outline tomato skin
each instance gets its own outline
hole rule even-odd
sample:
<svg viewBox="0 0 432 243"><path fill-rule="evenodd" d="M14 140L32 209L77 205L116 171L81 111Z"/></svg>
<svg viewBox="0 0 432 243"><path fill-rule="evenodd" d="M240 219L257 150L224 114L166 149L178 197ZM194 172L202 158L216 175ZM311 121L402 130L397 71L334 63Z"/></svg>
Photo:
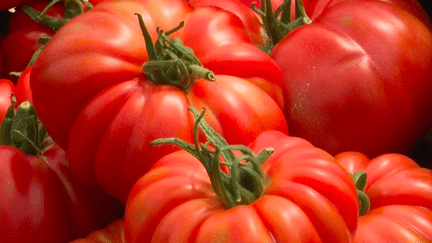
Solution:
<svg viewBox="0 0 432 243"><path fill-rule="evenodd" d="M340 3L328 8L321 6L313 9L320 14L309 13L313 18L312 24L299 27L290 33L277 44L271 54L283 71L285 83L284 91L286 116L291 135L303 137L317 146L324 149L334 155L345 151L359 151L371 157L390 152L405 153L416 144L432 125L431 108L428 104L432 102L431 96L426 91L432 88L430 80L432 76L432 31L413 15L394 4L378 1L365 1L359 0ZM318 6L322 1L309 1Z"/></svg>
<svg viewBox="0 0 432 243"><path fill-rule="evenodd" d="M17 105L21 103L21 102L28 101L32 104L32 92L30 86L30 76L32 68L31 66L25 69L20 76L16 84L16 88L14 94L17 100Z"/></svg>
<svg viewBox="0 0 432 243"><path fill-rule="evenodd" d="M367 177L365 192L369 197L371 206L370 211L360 217L358 226L354 242L394 242L394 240L405 242L428 242L432 240L432 171L418 166L414 161L403 155L397 154L387 154L379 156L371 160L362 153L354 152L345 152L340 154L336 155L336 162L346 169L349 173L354 173L360 170L366 171Z"/></svg>
<svg viewBox="0 0 432 243"><path fill-rule="evenodd" d="M200 110L205 106L208 111L206 117L214 128L236 143L249 143L258 134L265 130L275 129L287 133L287 126L281 109L280 86L282 79L280 69L270 57L252 45L240 19L225 11L205 7L194 10L187 1L179 0L163 1L111 1L100 3L90 11L76 17L61 28L45 48L34 65L31 74L32 97L37 111L50 134L57 143L68 151L72 171L83 182L88 185L101 187L111 195L125 203L129 191L137 179L145 173L157 159L177 148L170 146L159 148L150 147L148 143L157 138L174 136L192 142L193 120L187 109L192 105ZM188 93L169 85L156 85L149 81L141 71L142 64L148 61L142 32L139 27L136 12L141 13L152 38L156 37L156 26L168 31L185 19L185 26L175 35L194 51L203 66L211 69L216 74L217 82L209 82L199 79ZM219 51L227 54L222 61ZM214 35L224 39L218 41Z"/></svg>
<svg viewBox="0 0 432 243"><path fill-rule="evenodd" d="M71 242L72 243L126 243L126 241L124 235L124 219L122 218L117 220L116 220L109 224L106 228L93 232L85 238L78 239Z"/></svg>
<svg viewBox="0 0 432 243"><path fill-rule="evenodd" d="M13 82L7 79L0 79L0 125L7 111L12 104L12 96L15 96L16 100L16 107L23 102L26 101L32 102L30 84L29 80L29 76L31 71L31 67L25 70L18 80L16 85L13 84Z"/></svg>
<svg viewBox="0 0 432 243"><path fill-rule="evenodd" d="M67 167L67 158L64 151L55 146L46 152L43 159L38 156L27 155L12 146L0 146L0 153L2 170L0 189L3 195L0 200L1 215L0 230L2 241L9 242L67 242L78 237L82 237L97 229L101 228L116 217L115 210L119 212L112 200L97 191L88 191L72 177ZM103 200L105 204L96 205L94 199Z"/></svg>
<svg viewBox="0 0 432 243"><path fill-rule="evenodd" d="M245 6L241 1L233 0L189 0L189 3L195 8L207 7L211 6L220 8L231 12L240 18L248 32L249 37L254 45L263 45L262 30L261 23L259 17L252 10L250 6Z"/></svg>
<svg viewBox="0 0 432 243"><path fill-rule="evenodd" d="M15 90L15 86L10 80L6 79L0 79L0 124L1 122L5 116L7 111L12 104L12 94L13 94Z"/></svg>
<svg viewBox="0 0 432 243"><path fill-rule="evenodd" d="M19 7L16 12L13 13L8 24L8 32L3 41L1 47L4 53L5 65L5 77L12 80L15 84L17 81L17 77L8 74L11 72L22 72L28 65L35 51L43 45L38 42L41 36L49 37L53 35L54 31L41 25L33 20L22 10ZM54 18L62 18L64 10L62 3L57 3L47 12L47 16ZM28 6L30 6L39 11L42 11L49 2L44 0L31 1Z"/></svg>
<svg viewBox="0 0 432 243"><path fill-rule="evenodd" d="M275 153L263 165L264 172L269 176L270 182L263 195L249 205L241 205L226 209L220 202L212 188L205 168L197 159L183 150L169 154L157 161L149 172L139 179L132 189L126 205L125 218L125 235L128 242L158 242L161 238L168 242L239 242L245 239L250 242L350 242L357 225L358 211L356 190L348 173L335 163L333 157L302 139L288 136L278 131L268 131L263 133L249 146L255 154L267 147L274 147Z"/></svg>

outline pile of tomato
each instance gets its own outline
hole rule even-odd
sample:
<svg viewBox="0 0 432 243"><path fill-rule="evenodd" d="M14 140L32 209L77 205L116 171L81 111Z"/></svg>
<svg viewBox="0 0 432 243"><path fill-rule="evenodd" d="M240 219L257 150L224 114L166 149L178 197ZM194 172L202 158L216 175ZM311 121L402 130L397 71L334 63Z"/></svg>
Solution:
<svg viewBox="0 0 432 243"><path fill-rule="evenodd" d="M11 0L0 2L1 37L0 44L0 241L5 243L168 242L282 242L432 242L432 25L428 13L416 0L154 0Z"/></svg>

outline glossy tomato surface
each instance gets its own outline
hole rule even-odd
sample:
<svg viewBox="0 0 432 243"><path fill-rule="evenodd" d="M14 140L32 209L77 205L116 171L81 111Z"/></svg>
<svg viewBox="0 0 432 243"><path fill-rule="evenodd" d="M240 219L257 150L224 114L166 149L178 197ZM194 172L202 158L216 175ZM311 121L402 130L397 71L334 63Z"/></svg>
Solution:
<svg viewBox="0 0 432 243"><path fill-rule="evenodd" d="M336 164L333 157L302 139L288 136L278 131L267 131L258 136L250 147L255 154L266 148L274 148L274 153L263 165L263 170L268 176L269 183L260 197L248 205L238 205L227 209L221 202L213 189L205 167L194 156L183 150L172 153L160 159L147 174L134 185L126 205L125 220L125 235L128 242L174 242L178 243L197 242L351 242L357 223L358 213L357 196L354 184L350 176L343 168Z"/></svg>
<svg viewBox="0 0 432 243"><path fill-rule="evenodd" d="M348 171L352 174L359 171L364 171L367 176L366 184L364 191L370 200L370 210L360 217L358 226L354 242L432 242L432 172L430 169L422 168L414 161L403 155L397 154L386 154L370 159L363 154L356 152L344 152L336 156L336 161Z"/></svg>
<svg viewBox="0 0 432 243"><path fill-rule="evenodd" d="M405 153L417 143L432 126L432 98L428 91L432 89L432 35L429 19L417 1L377 1L371 0L339 1L317 0L304 2L307 13L312 20L311 24L301 26L288 34L276 45L271 54L283 70L285 83L284 91L285 103L285 115L287 119L291 135L303 137L334 155L344 151L359 151L371 157L390 152Z"/></svg>
<svg viewBox="0 0 432 243"><path fill-rule="evenodd" d="M1 168L0 191L2 196L0 200L0 235L3 242L13 243L30 242L41 242L66 243L74 239L85 236L96 230L103 228L122 213L122 208L120 204L99 191L87 189L73 177L68 167L68 163L65 151L56 146L45 152L44 156L28 155L11 146L1 146L0 147L0 160Z"/></svg>
<svg viewBox="0 0 432 243"><path fill-rule="evenodd" d="M54 140L68 152L74 174L88 185L99 186L124 203L130 189L137 179L145 173L157 159L174 150L175 147L153 148L148 144L156 138L173 136L192 141L193 120L187 108L193 106L200 110L205 106L208 111L205 117L216 130L223 133L231 142L247 144L262 131L273 129L287 133L287 126L281 109L283 105L281 95L282 76L279 68L271 58L252 44L241 20L228 12L212 7L193 8L186 0L143 1L114 1L102 2L89 11L74 18L60 29L48 44L35 63L30 78L33 100L37 111ZM190 47L202 65L216 74L215 83L198 78L187 92L171 85L153 83L142 71L142 65L149 61L142 31L136 13L140 13L153 40L157 37L156 27L168 31L185 21L183 27L170 37L180 39L184 45Z"/></svg>
<svg viewBox="0 0 432 243"><path fill-rule="evenodd" d="M38 42L41 37L51 37L55 32L51 29L42 25L29 17L21 8L17 8L17 10L12 14L8 23L8 27L7 34L2 42L1 48L4 54L4 67L5 77L10 78L15 84L18 78L14 75L10 75L11 72L22 72L28 66L33 55L42 45L42 44ZM62 3L57 3L47 12L46 16L53 18L62 18L63 16L64 8ZM36 0L38 1L33 1L27 5L38 11L42 11L49 3L51 1L43 0Z"/></svg>

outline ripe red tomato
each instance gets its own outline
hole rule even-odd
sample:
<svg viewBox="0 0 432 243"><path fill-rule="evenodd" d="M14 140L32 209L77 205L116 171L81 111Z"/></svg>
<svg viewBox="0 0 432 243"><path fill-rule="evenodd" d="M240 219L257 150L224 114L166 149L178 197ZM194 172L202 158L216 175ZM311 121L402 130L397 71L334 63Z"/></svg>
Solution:
<svg viewBox="0 0 432 243"><path fill-rule="evenodd" d="M31 67L25 70L18 80L17 84L15 86L10 80L6 79L0 79L0 123L1 123L13 101L13 95L16 101L16 107L23 102L26 101L32 102L30 86L29 77L31 71Z"/></svg>
<svg viewBox="0 0 432 243"><path fill-rule="evenodd" d="M17 77L9 74L12 72L22 72L28 65L33 55L43 45L37 42L42 36L49 37L53 35L54 31L47 27L45 27L31 19L22 9L18 8L15 13L12 14L8 26L8 33L4 39L1 46L4 53L5 67L5 77L12 80L15 84L17 81ZM63 4L59 2L52 7L47 13L46 15L53 18L62 18L64 10ZM41 12L49 3L49 1L41 0L33 1L27 5Z"/></svg>
<svg viewBox="0 0 432 243"><path fill-rule="evenodd" d="M79 237L83 237L96 230L104 227L113 220L118 218L123 213L123 206L100 190L87 189L73 177L69 169L66 152L54 144L50 144L38 124L37 117L29 102L24 102L17 108L16 115L12 109L3 120L0 130L0 188L0 237L3 242L13 243L30 242L51 242L55 243L68 242Z"/></svg>
<svg viewBox="0 0 432 243"><path fill-rule="evenodd" d="M213 132L200 124L200 128L209 137L210 146L185 145L186 150L176 151L162 158L154 164L153 168L134 185L127 201L125 215L125 235L128 242L174 242L178 243L195 242L335 242L351 242L357 224L358 210L356 189L349 174L334 162L334 158L324 151L315 147L305 140L295 137L290 137L278 131L267 131L258 136L249 147L231 147ZM229 168L223 172L219 168L221 164ZM224 159L219 162L220 154Z"/></svg>
<svg viewBox="0 0 432 243"><path fill-rule="evenodd" d="M0 235L3 242L13 243L30 242L52 243L68 242L74 239L85 236L92 232L105 226L121 214L121 208L114 200L95 190L90 191L73 178L67 166L65 152L59 148L55 147L46 152L43 158L36 156L30 156L11 146L0 146L0 157L1 171L0 190L3 195L0 199L0 215L2 219L0 223Z"/></svg>
<svg viewBox="0 0 432 243"><path fill-rule="evenodd" d="M432 125L432 96L428 93L432 88L432 32L425 20L414 14L416 7L406 10L399 5L413 1L372 1L368 0L342 1L310 0L303 3L313 23L301 26L286 35L274 48L271 54L283 71L285 83L284 89L285 107L284 111L290 130L290 135L301 137L333 154L345 151L360 151L371 157L390 152L405 153L423 137Z"/></svg>
<svg viewBox="0 0 432 243"><path fill-rule="evenodd" d="M364 192L370 200L370 210L364 213L360 216L359 223L354 240L356 242L432 242L432 170L419 167L414 161L405 156L398 154L387 154L379 156L371 160L363 154L356 152L347 152L339 154L335 157L337 162L352 174L361 171L366 172L367 178L360 187L364 187Z"/></svg>
<svg viewBox="0 0 432 243"><path fill-rule="evenodd" d="M98 185L124 203L130 189L158 158L178 148L169 145L163 148L153 148L148 144L156 138L174 136L191 141L193 130L193 120L187 109L192 105L198 108L207 107L209 111L206 116L211 124L231 142L247 144L262 131L273 129L288 133L282 110L280 87L282 80L280 69L271 58L252 44L241 20L228 12L216 8L204 7L195 9L185 0L165 0L161 1L109 1L98 4L91 10L71 20L57 32L38 58L33 67L30 79L34 104L38 113L54 140L68 152L74 174L88 185ZM152 73L144 74L142 70L143 64L150 64L142 31L136 13L141 13L152 38L156 41L156 26L167 32L185 20L183 27L171 36L180 38L184 45L190 47L203 67L213 71L217 80L212 83L201 78L196 80L187 91L169 84L156 84L150 80Z"/></svg>
<svg viewBox="0 0 432 243"><path fill-rule="evenodd" d="M116 220L111 223L105 228L94 232L89 235L85 238L75 240L70 243L126 243L126 242L124 234L124 219L122 218L117 220Z"/></svg>
<svg viewBox="0 0 432 243"><path fill-rule="evenodd" d="M86 10L85 6L80 10L71 5L75 1L68 1L67 2L58 1L53 5L50 4L51 0L35 0L17 9L12 15L8 24L8 33L4 39L2 45L5 61L5 76L15 82L18 79L13 75L8 75L12 72L21 72L32 63L37 56L34 56L35 52L38 53L65 21ZM45 13L44 18L39 21L33 19L50 5L50 9ZM48 18L57 20L49 22ZM78 0L76 4L82 4ZM77 9L73 11L70 9Z"/></svg>

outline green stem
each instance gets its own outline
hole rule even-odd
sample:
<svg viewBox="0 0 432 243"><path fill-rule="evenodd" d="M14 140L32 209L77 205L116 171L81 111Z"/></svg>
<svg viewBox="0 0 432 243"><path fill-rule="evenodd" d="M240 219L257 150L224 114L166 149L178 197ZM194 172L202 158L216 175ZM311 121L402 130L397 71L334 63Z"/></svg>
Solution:
<svg viewBox="0 0 432 243"><path fill-rule="evenodd" d="M353 174L352 173L352 178L356 186L358 194L359 206L359 215L361 216L367 214L370 208L370 200L366 193L364 192L366 187L367 177L367 173L361 170Z"/></svg>
<svg viewBox="0 0 432 243"><path fill-rule="evenodd" d="M200 114L195 108L189 108L196 120L194 126L194 144L190 144L178 138L164 138L153 141L150 145L174 144L186 150L198 159L205 167L211 181L212 186L222 203L228 208L243 204L249 204L261 196L269 181L267 176L262 169L262 165L273 153L273 148L268 148L264 149L255 155L248 147L241 145L229 145L226 140L214 131L203 118L205 110ZM209 141L203 144L199 142L198 135L198 129L199 127ZM221 164L229 167L229 173L226 173L221 170ZM234 151L241 152L239 156L235 155ZM223 161L219 160L222 155ZM210 145L214 150L210 149Z"/></svg>
<svg viewBox="0 0 432 243"><path fill-rule="evenodd" d="M156 30L158 34L158 37L154 44L142 17L142 16L136 12L143 35L149 59L150 60L142 65L142 70L150 80L156 84L166 84L174 86L188 93L197 79L204 79L210 81L215 81L215 76L213 72L203 67L190 48L186 47L179 38L171 39L168 35L177 31L183 27L184 21L174 28L166 32L158 28Z"/></svg>
<svg viewBox="0 0 432 243"><path fill-rule="evenodd" d="M32 7L27 5L22 6L21 9L23 11L33 20L41 25L51 29L52 31L56 32L65 24L73 18L89 10L93 7L92 4L84 0L53 0L40 12ZM63 18L55 18L47 16L48 11L56 4L60 2L64 2L64 11ZM37 58L51 38L52 37L46 36L41 36L38 42L43 45L36 50L31 59L27 66L33 65Z"/></svg>
<svg viewBox="0 0 432 243"><path fill-rule="evenodd" d="M295 7L295 15L293 21L291 18L291 2L294 0L285 0L283 4L281 4L275 12L273 12L271 0L263 0L261 5L261 9L258 9L254 3L252 6L253 10L262 17L264 27L267 33L270 38L270 42L265 46L261 48L269 53L271 50L282 38L295 29L303 25L312 23L311 19L308 17L302 0L296 0Z"/></svg>
<svg viewBox="0 0 432 243"><path fill-rule="evenodd" d="M12 104L9 108L4 119L3 120L0 127L0 145L6 145L15 147L22 151L28 155L37 155L42 156L48 147L49 148L52 143L45 129L38 120L38 117L32 105L28 102L24 102L19 105L15 111L16 100L13 96L12 100Z"/></svg>

